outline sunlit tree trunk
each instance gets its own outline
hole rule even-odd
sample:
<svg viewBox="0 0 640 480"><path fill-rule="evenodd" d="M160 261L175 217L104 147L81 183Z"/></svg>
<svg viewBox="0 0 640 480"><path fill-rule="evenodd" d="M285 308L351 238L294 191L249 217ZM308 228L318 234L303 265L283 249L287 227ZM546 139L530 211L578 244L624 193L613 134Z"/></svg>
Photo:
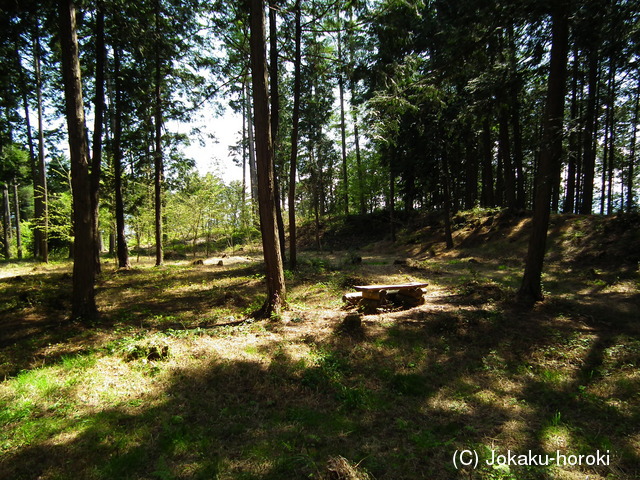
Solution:
<svg viewBox="0 0 640 480"><path fill-rule="evenodd" d="M342 26L339 9L337 13L338 27L337 47L338 63L338 83L339 91L340 113L341 150L342 160L342 171L343 191L344 211L345 215L349 215L348 169L347 162L346 135L345 108L344 105L344 81L342 67L343 63L342 54L342 41L341 30Z"/></svg>
<svg viewBox="0 0 640 480"><path fill-rule="evenodd" d="M100 184L102 157L102 142L103 124L105 103L104 99L105 93L104 75L105 71L105 56L106 58L104 31L104 17L103 4L102 0L98 0L96 6L96 58L94 116L93 150L91 164L91 204L93 211L92 218L95 238L100 239L99 224L99 204ZM100 274L101 270L100 258L101 248L100 242L96 240L95 262L96 260L96 272Z"/></svg>
<svg viewBox="0 0 640 480"><path fill-rule="evenodd" d="M23 259L22 235L21 226L20 205L19 196L18 183L16 179L14 179L13 184L13 189L15 212L16 234L16 239L17 253L18 259Z"/></svg>
<svg viewBox="0 0 640 480"><path fill-rule="evenodd" d="M76 29L76 14L74 2L70 0L60 0L59 11L61 38L62 68L65 90L66 116L68 125L74 212L74 230L75 234L72 303L72 318L79 319L91 318L97 314L94 286L96 273L95 268L95 231L93 227L91 200L88 147L86 138L81 76Z"/></svg>
<svg viewBox="0 0 640 480"><path fill-rule="evenodd" d="M292 119L291 148L289 180L288 204L289 210L289 231L290 241L289 264L291 270L295 269L297 265L297 248L295 195L296 189L297 163L299 136L300 103L301 81L301 38L302 34L301 21L301 9L300 0L296 0L295 7L295 46L294 69L294 91Z"/></svg>
<svg viewBox="0 0 640 480"><path fill-rule="evenodd" d="M536 190L532 228L522 283L518 293L519 298L528 302L534 302L543 299L541 280L550 213L553 178L562 154L562 132L564 113L564 102L569 28L567 15L562 3L554 4L554 11L552 17L552 41L550 66L542 142L542 147L536 179Z"/></svg>
<svg viewBox="0 0 640 480"><path fill-rule="evenodd" d="M269 104L265 46L264 4L262 0L250 0L250 43L255 123L256 149L256 164L258 180L258 190L260 221L261 226L263 250L266 270L267 292L267 298L260 312L260 316L269 317L278 313L285 306L286 296L283 267L278 235L275 202L276 203L273 152L269 113Z"/></svg>
<svg viewBox="0 0 640 480"><path fill-rule="evenodd" d="M252 97L250 94L250 88L247 83L246 88L247 93L246 97L247 101L247 117L248 139L249 161L249 172L251 191L251 198L255 206L258 200L258 188L257 184L256 161L254 125L253 111L251 103Z"/></svg>
<svg viewBox="0 0 640 480"><path fill-rule="evenodd" d="M44 138L42 88L42 84L39 31L36 26L34 42L34 66L36 81L37 104L38 116L38 150L37 181L34 185L34 206L36 223L37 227L34 233L34 240L38 245L37 250L42 261L46 263L49 255L48 244L48 200L46 170L44 150Z"/></svg>
<svg viewBox="0 0 640 480"><path fill-rule="evenodd" d="M270 119L271 133L274 155L274 176L276 200L276 211L278 231L282 259L286 259L286 236L280 200L280 181L277 168L275 168L281 156L279 145L279 114L280 106L278 72L279 66L278 57L276 0L269 0L269 25L270 63L269 67L270 83L270 88L271 114Z"/></svg>
<svg viewBox="0 0 640 480"><path fill-rule="evenodd" d="M120 77L120 52L117 46L114 51L115 101L113 143L113 159L115 202L116 232L116 236L117 240L116 244L118 263L118 267L124 269L129 269L131 265L129 260L128 249L125 233L124 208L124 204L122 190L122 150L121 146L122 126L122 97Z"/></svg>
<svg viewBox="0 0 640 480"><path fill-rule="evenodd" d="M155 246L156 266L162 265L164 260L163 249L163 185L164 173L162 143L162 124L163 120L162 109L161 86L162 78L161 65L160 42L157 37L155 48L155 92L154 96L155 108L154 118L155 128L154 179L155 217ZM160 0L156 0L155 5L155 25L156 35L160 36L160 17L161 13L160 4Z"/></svg>
<svg viewBox="0 0 640 480"><path fill-rule="evenodd" d="M31 125L30 114L27 93L27 89L22 88L22 98L25 120L26 131L30 162L31 176L35 190L38 183L38 161L36 156ZM34 231L33 254L36 259L39 255L39 237L36 236ZM18 55L18 60L17 67L19 70L21 84L24 85L26 80L22 66ZM20 255L24 252L20 249L18 253Z"/></svg>
<svg viewBox="0 0 640 480"><path fill-rule="evenodd" d="M242 194L241 215L243 227L247 227L246 195L247 183L246 179L247 163L247 146L248 142L247 137L247 105L246 90L243 83L242 92Z"/></svg>
<svg viewBox="0 0 640 480"><path fill-rule="evenodd" d="M11 219L8 184L4 183L2 188L3 206L3 252L5 259L11 259L11 241L12 237L11 232Z"/></svg>

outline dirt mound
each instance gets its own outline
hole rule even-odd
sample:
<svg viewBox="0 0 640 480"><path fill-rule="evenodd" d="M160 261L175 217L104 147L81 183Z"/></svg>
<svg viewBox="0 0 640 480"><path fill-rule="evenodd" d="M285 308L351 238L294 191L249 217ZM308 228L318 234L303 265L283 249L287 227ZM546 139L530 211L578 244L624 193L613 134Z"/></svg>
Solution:
<svg viewBox="0 0 640 480"><path fill-rule="evenodd" d="M301 226L299 240L303 248L317 248L318 239L323 250L365 248L377 250L404 247L410 257L459 256L476 256L488 258L501 258L510 257L523 259L527 251L531 225L531 212L515 212L497 209L476 209L457 213L452 218L453 251L445 248L444 217L433 213L418 213L411 215L395 215L398 222L396 243L390 241L389 212L379 212L367 215L355 215L322 221L316 237L316 226L313 222ZM618 265L636 266L640 260L640 213L609 216L565 214L555 214L550 217L548 244L548 255L550 259L564 263L594 264L608 262Z"/></svg>

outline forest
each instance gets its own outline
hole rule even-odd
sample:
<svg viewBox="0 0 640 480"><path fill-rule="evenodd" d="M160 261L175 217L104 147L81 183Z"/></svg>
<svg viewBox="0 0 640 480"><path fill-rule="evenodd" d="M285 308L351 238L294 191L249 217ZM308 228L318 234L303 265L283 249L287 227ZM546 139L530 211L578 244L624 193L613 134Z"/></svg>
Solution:
<svg viewBox="0 0 640 480"><path fill-rule="evenodd" d="M638 154L640 122L640 4L629 0L484 1L416 0L93 0L9 0L0 7L0 224L0 478L406 479L634 479L640 474L639 387L640 236ZM352 289L368 285L426 285L417 303L386 301L386 288L373 305L343 303ZM490 464L487 459L512 452L529 455L520 463ZM531 452L577 459L531 465ZM214 158L213 143L229 145L221 158ZM230 127L216 131L212 118L219 118ZM463 463L468 452L477 463Z"/></svg>

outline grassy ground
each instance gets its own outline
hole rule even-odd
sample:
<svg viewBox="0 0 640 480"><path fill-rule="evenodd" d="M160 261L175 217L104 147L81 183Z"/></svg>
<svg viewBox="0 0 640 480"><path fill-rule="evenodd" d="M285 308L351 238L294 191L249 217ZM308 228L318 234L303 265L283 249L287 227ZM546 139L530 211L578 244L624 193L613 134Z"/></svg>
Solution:
<svg viewBox="0 0 640 480"><path fill-rule="evenodd" d="M30 263L6 264L0 269L0 446L0 479L257 479L352 478L401 479L635 479L640 475L640 325L640 279L637 268L605 263L567 262L566 251L576 257L590 230L575 219L557 230L545 280L547 300L528 310L511 301L520 278L526 227L517 218L505 229L459 228L456 241L466 247L445 253L418 230L405 234L403 251L383 242L357 252L363 262L352 265L353 252L306 253L299 271L287 273L290 308L281 318L266 322L241 322L265 298L262 265L254 259L229 265L176 263L156 268L144 259L130 271L117 271L107 262L97 288L101 318L90 325L66 321L71 278L69 262L42 266ZM426 304L413 309L362 316L362 328L344 328L341 295L359 283L429 281ZM608 451L609 465L489 466L485 460L498 453L588 455ZM480 461L477 468L454 469L454 452L463 450L477 451ZM340 456L348 461L352 474L340 477L331 467ZM410 260L397 265L394 260L408 256Z"/></svg>

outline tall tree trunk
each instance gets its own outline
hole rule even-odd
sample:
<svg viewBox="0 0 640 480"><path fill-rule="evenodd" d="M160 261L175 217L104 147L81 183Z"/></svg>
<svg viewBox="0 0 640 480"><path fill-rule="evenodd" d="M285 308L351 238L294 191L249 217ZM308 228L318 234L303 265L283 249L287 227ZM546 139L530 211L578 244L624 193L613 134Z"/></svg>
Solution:
<svg viewBox="0 0 640 480"><path fill-rule="evenodd" d="M271 136L273 145L274 157L274 165L278 156L279 138L279 112L280 108L279 87L279 77L278 72L279 64L278 57L276 0L268 0L269 36L269 77L271 114L270 118Z"/></svg>
<svg viewBox="0 0 640 480"><path fill-rule="evenodd" d="M276 202L276 214L281 253L283 260L286 258L286 236L280 200L280 185L278 171L277 167L280 156L279 139L279 112L280 108L278 72L279 67L278 56L276 2L275 0L269 0L269 25L270 63L269 67L270 83L270 93L271 111L270 124L274 155L274 175Z"/></svg>
<svg viewBox="0 0 640 480"><path fill-rule="evenodd" d="M4 245L3 252L5 259L11 259L11 242L12 238L11 231L11 220L10 205L8 183L3 183L2 191L3 203L3 243Z"/></svg>
<svg viewBox="0 0 640 480"><path fill-rule="evenodd" d="M251 103L252 103L252 98L250 94L249 85L246 85L247 93L247 116L248 132L249 154L249 167L251 190L251 196L254 206L255 206L258 201L258 185L257 178L256 159L254 127L253 111Z"/></svg>
<svg viewBox="0 0 640 480"><path fill-rule="evenodd" d="M609 128L611 111L610 105L608 105L605 116L605 125L603 149L601 181L600 215L604 215L605 211L606 197L606 183L608 164L609 158L610 132Z"/></svg>
<svg viewBox="0 0 640 480"><path fill-rule="evenodd" d="M18 259L22 259L23 257L22 236L21 225L20 206L18 184L17 180L14 177L13 185L13 189L15 212L16 234L16 242Z"/></svg>
<svg viewBox="0 0 640 480"><path fill-rule="evenodd" d="M242 167L242 197L241 212L242 224L244 228L248 227L246 205L246 193L247 183L246 179L247 161L247 148L248 144L247 133L247 105L246 90L243 83L242 94Z"/></svg>
<svg viewBox="0 0 640 480"><path fill-rule="evenodd" d="M441 161L443 180L443 192L444 196L443 203L444 211L445 243L447 249L452 249L454 246L452 235L451 220L451 200L450 177L448 161L446 154L444 151Z"/></svg>
<svg viewBox="0 0 640 480"><path fill-rule="evenodd" d="M513 168L513 164L511 156L511 152L509 130L509 113L506 105L500 106L499 123L499 139L498 154L500 158L504 174L504 190L506 206L511 209L517 209L516 194L515 173Z"/></svg>
<svg viewBox="0 0 640 480"><path fill-rule="evenodd" d="M338 65L338 83L339 91L340 113L341 148L342 162L343 199L344 203L344 211L345 215L349 214L348 172L346 142L346 125L345 118L344 95L344 81L342 69L343 62L342 55L342 38L341 31L342 25L340 17L340 10L337 11L338 29L337 45Z"/></svg>
<svg viewBox="0 0 640 480"><path fill-rule="evenodd" d="M22 97L27 138L29 153L31 176L34 187L34 191L37 187L38 183L38 161L35 153L35 149L32 132L27 92L27 88L22 88ZM33 250L34 258L37 258L40 254L40 248L39 238L34 235ZM17 67L19 70L21 84L26 86L26 81L23 69L18 52L18 58ZM20 250L19 255L22 253Z"/></svg>
<svg viewBox="0 0 640 480"><path fill-rule="evenodd" d="M634 112L632 126L632 131L633 131L631 143L629 151L627 185L627 197L626 201L627 205L627 211L629 212L633 211L635 205L634 201L635 167L637 133L640 111L640 78L638 78L635 100Z"/></svg>
<svg viewBox="0 0 640 480"><path fill-rule="evenodd" d="M361 216L366 214L366 208L364 186L364 174L362 164L360 146L359 131L357 113L355 108L352 104L352 115L354 126L354 138L356 158L356 164L358 175L358 183L360 212ZM353 87L350 91L353 97Z"/></svg>
<svg viewBox="0 0 640 480"><path fill-rule="evenodd" d="M570 114L572 127L570 131L569 137L567 179L563 210L564 213L572 213L576 204L576 176L577 164L579 161L579 146L578 135L576 128L578 121L578 100L579 54L577 46L574 50L572 76L571 99Z"/></svg>
<svg viewBox="0 0 640 480"><path fill-rule="evenodd" d="M44 150L43 104L42 97L41 53L39 34L39 28L36 27L34 42L34 67L36 79L37 104L38 116L38 156L37 181L34 185L34 210L37 228L34 233L34 241L38 243L38 249L40 257L43 262L47 263L49 254L48 245L48 199L46 170Z"/></svg>
<svg viewBox="0 0 640 480"><path fill-rule="evenodd" d="M475 205L477 198L478 176L478 160L476 144L476 137L473 133L471 128L467 127L466 131L465 150L465 173L464 196L464 209L472 209Z"/></svg>
<svg viewBox="0 0 640 480"><path fill-rule="evenodd" d="M482 144L483 148L482 161L482 177L481 200L482 207L495 207L494 186L492 161L493 155L493 146L491 138L491 127L489 117L484 117L482 125Z"/></svg>
<svg viewBox="0 0 640 480"><path fill-rule="evenodd" d="M73 0L60 0L59 8L62 54L62 69L65 91L66 113L69 137L75 232L72 303L72 318L81 319L94 317L97 313L94 286L96 273L95 268L95 245L96 241L92 217L88 147L86 138L81 76L76 29L76 12Z"/></svg>
<svg viewBox="0 0 640 480"><path fill-rule="evenodd" d="M294 69L294 91L292 119L291 148L289 180L288 205L289 209L289 237L290 242L289 265L291 270L295 270L297 263L297 247L295 198L297 170L297 161L299 137L300 100L301 88L301 39L302 35L301 20L301 7L300 0L296 0L295 7L295 46Z"/></svg>
<svg viewBox="0 0 640 480"><path fill-rule="evenodd" d="M114 54L115 99L113 142L113 158L115 201L115 206L117 249L118 267L122 269L128 269L131 267L128 253L128 248L125 234L124 205L122 190L122 150L121 146L122 126L122 97L120 75L120 52L119 47L114 47Z"/></svg>
<svg viewBox="0 0 640 480"><path fill-rule="evenodd" d="M99 203L101 168L102 168L102 139L105 103L105 81L104 77L105 71L105 60L106 54L104 32L104 19L103 0L96 1L96 58L94 115L95 113L93 140L93 148L91 166L91 204L93 211L93 225L95 238L100 239L99 224ZM97 241L95 254L96 268L96 273L101 273L101 268L100 258L101 250L101 246L99 241Z"/></svg>
<svg viewBox="0 0 640 480"><path fill-rule="evenodd" d="M598 51L596 46L593 46L589 54L588 95L587 106L585 115L585 119L583 140L584 144L583 149L583 161L582 200L580 213L585 214L591 214L593 206L593 197L595 173L595 151L594 146L596 115L597 86L598 80Z"/></svg>
<svg viewBox="0 0 640 480"><path fill-rule="evenodd" d="M395 207L395 190L396 176L393 170L393 166L391 163L389 166L389 217L391 238L392 242L396 242ZM393 162L393 159L390 160Z"/></svg>
<svg viewBox="0 0 640 480"><path fill-rule="evenodd" d="M286 292L282 260L277 229L273 150L270 126L268 88L265 45L264 0L250 0L250 45L255 121L256 149L256 163L258 178L258 190L260 219L263 249L266 270L267 290L267 298L260 312L260 316L269 317L278 313L285 304L286 300Z"/></svg>
<svg viewBox="0 0 640 480"><path fill-rule="evenodd" d="M609 100L610 98L608 121L609 119L608 131L609 129L609 143L608 150L609 154L608 158L607 181L607 215L611 215L613 208L613 188L615 161L615 111L616 89L616 83L615 79L616 73L615 60L612 54L610 61L609 84Z"/></svg>
<svg viewBox="0 0 640 480"><path fill-rule="evenodd" d="M510 91L510 118L513 136L513 165L515 170L516 180L516 209L523 210L526 202L525 181L523 168L524 164L524 156L522 144L522 137L520 105L521 83L517 67L517 47L515 43L515 36L513 26L511 23L508 28L508 38L510 53L509 58L512 74L516 80L512 84Z"/></svg>
<svg viewBox="0 0 640 480"><path fill-rule="evenodd" d="M518 294L519 298L528 302L534 302L543 299L541 281L549 220L553 178L562 154L562 132L564 112L564 104L569 27L568 17L563 3L556 3L552 16L552 42L547 97L544 120L543 141L538 171L536 177L536 192L531 234L523 279Z"/></svg>
<svg viewBox="0 0 640 480"><path fill-rule="evenodd" d="M161 86L162 78L161 65L160 42L159 38L160 32L160 19L161 13L160 0L156 0L155 5L155 29L157 37L155 47L155 96L154 94L155 111L154 117L155 129L154 181L155 221L155 254L156 258L155 265L158 266L162 265L164 260L163 249L163 196L162 191L164 175L162 144L162 124L163 120L162 109Z"/></svg>
<svg viewBox="0 0 640 480"><path fill-rule="evenodd" d="M350 107L354 131L354 142L358 183L358 195L359 211L360 215L366 215L365 189L364 174L362 165L362 161L360 147L359 124L355 100L356 90L356 84L353 72L351 70L349 77L350 103ZM354 53L353 42L347 40L347 44L349 55L349 64L354 65ZM350 26L353 24L353 8L350 8L349 13ZM351 28L348 27L347 34L351 34Z"/></svg>

